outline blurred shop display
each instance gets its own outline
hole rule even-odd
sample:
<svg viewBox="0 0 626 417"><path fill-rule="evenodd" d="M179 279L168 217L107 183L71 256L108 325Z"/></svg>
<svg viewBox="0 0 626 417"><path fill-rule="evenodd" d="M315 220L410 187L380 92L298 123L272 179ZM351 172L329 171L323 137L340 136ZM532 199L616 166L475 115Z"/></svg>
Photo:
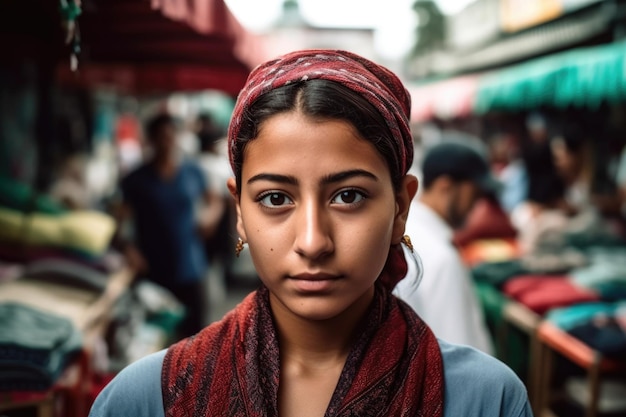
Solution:
<svg viewBox="0 0 626 417"><path fill-rule="evenodd" d="M538 1L476 0L460 12L445 19L445 35L440 47L425 53L416 53L407 64L409 86L417 106L413 114L414 121L422 121L435 117L447 119L492 111L531 110L541 106L561 108L580 106L595 109L603 102L614 103L623 102L626 94L626 80L622 68L626 53L626 5L623 1L565 0Z"/></svg>
<svg viewBox="0 0 626 417"><path fill-rule="evenodd" d="M412 117L415 122L426 121L433 117L447 119L484 114L491 111L530 111L540 108L566 109L572 107L596 110L603 104L620 104L626 102L626 75L622 69L626 60L626 39L611 43L594 46L581 47L526 61L518 64L476 74L465 75L441 81L421 84L409 84L409 89L416 103L412 111Z"/></svg>
<svg viewBox="0 0 626 417"><path fill-rule="evenodd" d="M134 284L134 274L115 245L117 184L120 177L145 158L143 122L151 112L167 109L180 118L187 132L189 121L202 111L210 111L222 126L228 122L233 102L260 50L255 37L241 26L221 0L169 1L135 0L5 0L0 5L0 161L0 415L39 415L73 417L86 417L90 403L108 379L128 363L169 344L185 310L175 298L162 288ZM188 142L192 151L195 138L190 133Z"/></svg>
<svg viewBox="0 0 626 417"><path fill-rule="evenodd" d="M171 1L165 2L142 0L121 1L83 0L6 0L0 6L0 43L4 47L2 62L15 63L25 59L36 61L54 71L61 80L92 86L96 83L106 83L141 92L218 88L235 95L245 80L248 71L256 62L254 57L255 39L234 18L222 0Z"/></svg>
<svg viewBox="0 0 626 417"><path fill-rule="evenodd" d="M449 77L465 73L482 71L521 62L536 57L580 46L612 42L623 36L620 27L623 23L623 2L608 0L532 0L527 1L503 0L475 0L460 12L446 17L443 23L443 39L438 42L441 47L429 49L427 53L417 51L408 64L410 78L434 78ZM416 5L429 2L417 1Z"/></svg>
<svg viewBox="0 0 626 417"><path fill-rule="evenodd" d="M502 181L503 191L493 202L501 216L496 217L484 202L476 206L472 220L455 236L465 260L472 268L473 278L499 358L511 366L526 383L535 415L578 416L626 416L623 399L626 365L624 305L626 298L626 183L621 176L626 143L626 1L558 0L541 1L477 0L458 13L444 18L444 36L433 48L418 48L406 65L413 104L412 120L418 148L426 147L453 132L465 132L481 139L488 148L494 173ZM499 227L501 220L510 220L509 228Z"/></svg>

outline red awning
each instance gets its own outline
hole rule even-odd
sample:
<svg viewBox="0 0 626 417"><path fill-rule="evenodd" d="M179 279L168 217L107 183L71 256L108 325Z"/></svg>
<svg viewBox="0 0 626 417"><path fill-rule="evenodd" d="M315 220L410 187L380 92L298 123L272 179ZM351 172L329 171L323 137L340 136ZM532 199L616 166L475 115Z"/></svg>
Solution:
<svg viewBox="0 0 626 417"><path fill-rule="evenodd" d="M425 121L434 117L446 119L468 115L472 110L473 103L477 88L478 76L464 76L447 80L421 85L409 85L407 86L412 98L412 104L411 121L418 122Z"/></svg>
<svg viewBox="0 0 626 417"><path fill-rule="evenodd" d="M228 9L223 0L83 0L83 13L79 18L82 49L78 74L71 74L67 65L60 66L59 76L62 80L88 84L101 83L110 83L138 93L183 90L216 89L235 96L243 85L250 69L257 63L254 55L256 39L241 26Z"/></svg>

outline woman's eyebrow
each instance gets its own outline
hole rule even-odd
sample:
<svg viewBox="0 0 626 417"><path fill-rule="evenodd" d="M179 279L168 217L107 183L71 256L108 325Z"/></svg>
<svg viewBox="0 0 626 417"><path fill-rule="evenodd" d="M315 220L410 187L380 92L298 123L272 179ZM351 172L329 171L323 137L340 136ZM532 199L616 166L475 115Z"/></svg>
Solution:
<svg viewBox="0 0 626 417"><path fill-rule="evenodd" d="M354 169L352 170L344 171L333 174L323 177L321 181L322 185L326 185L343 181L350 178L359 177L363 177L378 181L378 177L372 173L368 171L360 169Z"/></svg>
<svg viewBox="0 0 626 417"><path fill-rule="evenodd" d="M288 184L293 185L298 185L298 181L295 177L286 175L266 173L260 173L250 178L247 182L248 185L256 181L261 181L263 180L268 181Z"/></svg>
<svg viewBox="0 0 626 417"><path fill-rule="evenodd" d="M354 169L352 170L344 171L324 176L321 181L321 185L327 185L333 183L337 183L352 178L359 177L363 177L378 181L378 177L368 171L360 169ZM292 176L268 173L260 173L250 178L247 182L247 185L257 181L267 181L287 184L292 185L298 185L299 183L298 179Z"/></svg>

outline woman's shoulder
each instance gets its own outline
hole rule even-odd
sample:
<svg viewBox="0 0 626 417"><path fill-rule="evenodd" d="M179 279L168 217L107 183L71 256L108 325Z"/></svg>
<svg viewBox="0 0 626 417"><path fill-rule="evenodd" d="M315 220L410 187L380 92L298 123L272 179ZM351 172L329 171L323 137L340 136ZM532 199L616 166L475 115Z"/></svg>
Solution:
<svg viewBox="0 0 626 417"><path fill-rule="evenodd" d="M499 360L476 349L467 346L455 345L439 340L444 367L445 389L445 416L471 415L490 416L532 416L528 399L527 391L523 383L511 369Z"/></svg>
<svg viewBox="0 0 626 417"><path fill-rule="evenodd" d="M508 367L498 360L471 347L455 345L439 340L444 367L445 387L445 416L471 415L492 416L504 415L513 417L532 416L525 387L520 380ZM159 417L164 416L161 387L161 371L166 351L163 350L134 362L117 375L98 396L91 410L89 417L110 417L124 415Z"/></svg>
<svg viewBox="0 0 626 417"><path fill-rule="evenodd" d="M89 417L133 416L138 417L164 417L161 386L161 375L163 360L165 356L166 350L162 350L140 359L124 368L105 388L98 396L91 409Z"/></svg>

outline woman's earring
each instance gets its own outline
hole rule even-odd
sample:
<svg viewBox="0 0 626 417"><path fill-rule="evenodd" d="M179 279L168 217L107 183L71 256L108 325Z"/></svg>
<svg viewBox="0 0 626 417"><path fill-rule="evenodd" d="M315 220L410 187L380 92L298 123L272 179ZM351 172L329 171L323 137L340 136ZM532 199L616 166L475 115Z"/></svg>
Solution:
<svg viewBox="0 0 626 417"><path fill-rule="evenodd" d="M244 241L240 238L238 238L235 248L235 254L237 258L241 255L240 254L244 248Z"/></svg>
<svg viewBox="0 0 626 417"><path fill-rule="evenodd" d="M412 253L414 250L413 245L408 235L404 235L401 240L401 242L405 244L408 247L406 248L410 249Z"/></svg>

